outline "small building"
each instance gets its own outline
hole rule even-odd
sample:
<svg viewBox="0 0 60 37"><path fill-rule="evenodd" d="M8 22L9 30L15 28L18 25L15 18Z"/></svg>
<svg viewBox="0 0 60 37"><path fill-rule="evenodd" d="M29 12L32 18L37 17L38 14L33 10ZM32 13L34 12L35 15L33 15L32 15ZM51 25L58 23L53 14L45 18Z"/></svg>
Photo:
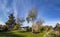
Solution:
<svg viewBox="0 0 60 37"><path fill-rule="evenodd" d="M23 31L30 31L30 27L28 26L24 26L26 27L20 27L20 30Z"/></svg>

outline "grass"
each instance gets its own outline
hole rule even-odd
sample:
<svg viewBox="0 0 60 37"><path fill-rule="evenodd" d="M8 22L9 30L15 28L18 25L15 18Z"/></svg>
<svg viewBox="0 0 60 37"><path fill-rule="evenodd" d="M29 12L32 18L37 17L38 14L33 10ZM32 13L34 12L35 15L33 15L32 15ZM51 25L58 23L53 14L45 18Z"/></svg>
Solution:
<svg viewBox="0 0 60 37"><path fill-rule="evenodd" d="M45 31L41 33L35 34L31 32L27 32L21 31L12 31L8 32L0 32L0 37L43 37L44 35L45 33L46 35L46 31Z"/></svg>

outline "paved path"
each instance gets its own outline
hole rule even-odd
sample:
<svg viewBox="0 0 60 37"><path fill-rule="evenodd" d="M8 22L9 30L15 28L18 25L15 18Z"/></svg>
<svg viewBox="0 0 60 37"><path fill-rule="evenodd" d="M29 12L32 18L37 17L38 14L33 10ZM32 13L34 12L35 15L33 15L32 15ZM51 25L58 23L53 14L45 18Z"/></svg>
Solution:
<svg viewBox="0 0 60 37"><path fill-rule="evenodd" d="M48 34L53 31L50 31L46 33L43 37L50 36Z"/></svg>

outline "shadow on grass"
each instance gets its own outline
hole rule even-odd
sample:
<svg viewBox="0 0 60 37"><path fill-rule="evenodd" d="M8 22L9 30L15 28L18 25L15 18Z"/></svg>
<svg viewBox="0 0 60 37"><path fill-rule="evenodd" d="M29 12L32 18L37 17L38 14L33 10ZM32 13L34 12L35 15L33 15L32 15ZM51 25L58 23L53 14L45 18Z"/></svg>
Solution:
<svg viewBox="0 0 60 37"><path fill-rule="evenodd" d="M39 34L39 32L33 32L33 34Z"/></svg>
<svg viewBox="0 0 60 37"><path fill-rule="evenodd" d="M20 33L20 35L11 33L12 32L0 32L0 37L25 37L25 35L21 35Z"/></svg>
<svg viewBox="0 0 60 37"><path fill-rule="evenodd" d="M26 33L28 31L18 31L21 33Z"/></svg>

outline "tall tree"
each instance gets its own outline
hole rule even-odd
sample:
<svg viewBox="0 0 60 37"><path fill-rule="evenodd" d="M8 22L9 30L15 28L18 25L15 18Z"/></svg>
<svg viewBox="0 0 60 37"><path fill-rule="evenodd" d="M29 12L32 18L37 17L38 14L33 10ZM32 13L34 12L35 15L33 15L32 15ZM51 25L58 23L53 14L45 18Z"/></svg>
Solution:
<svg viewBox="0 0 60 37"><path fill-rule="evenodd" d="M29 24L29 21L33 21L32 22L36 19L37 15L37 9L35 8L33 8L29 13L26 19Z"/></svg>
<svg viewBox="0 0 60 37"><path fill-rule="evenodd" d="M58 22L56 25L57 31L58 29L60 33L60 24Z"/></svg>
<svg viewBox="0 0 60 37"><path fill-rule="evenodd" d="M13 18L15 18L12 12L9 16L9 19L6 23L6 25L10 28L8 29L13 29L13 28L16 23L15 24L15 19Z"/></svg>
<svg viewBox="0 0 60 37"><path fill-rule="evenodd" d="M37 32L41 32L42 30L42 26L41 26L44 22L44 20L43 19L39 19L36 23L38 26L37 30L39 31Z"/></svg>
<svg viewBox="0 0 60 37"><path fill-rule="evenodd" d="M44 19L40 19L35 23L39 23L37 24L41 25L45 22Z"/></svg>
<svg viewBox="0 0 60 37"><path fill-rule="evenodd" d="M18 16L17 20L17 24L20 24L21 27L22 24L25 20L23 18L19 18Z"/></svg>
<svg viewBox="0 0 60 37"><path fill-rule="evenodd" d="M37 16L37 9L35 8L33 8L29 13L26 19L29 24L30 20L32 23L32 32L34 32L34 21L36 20Z"/></svg>

